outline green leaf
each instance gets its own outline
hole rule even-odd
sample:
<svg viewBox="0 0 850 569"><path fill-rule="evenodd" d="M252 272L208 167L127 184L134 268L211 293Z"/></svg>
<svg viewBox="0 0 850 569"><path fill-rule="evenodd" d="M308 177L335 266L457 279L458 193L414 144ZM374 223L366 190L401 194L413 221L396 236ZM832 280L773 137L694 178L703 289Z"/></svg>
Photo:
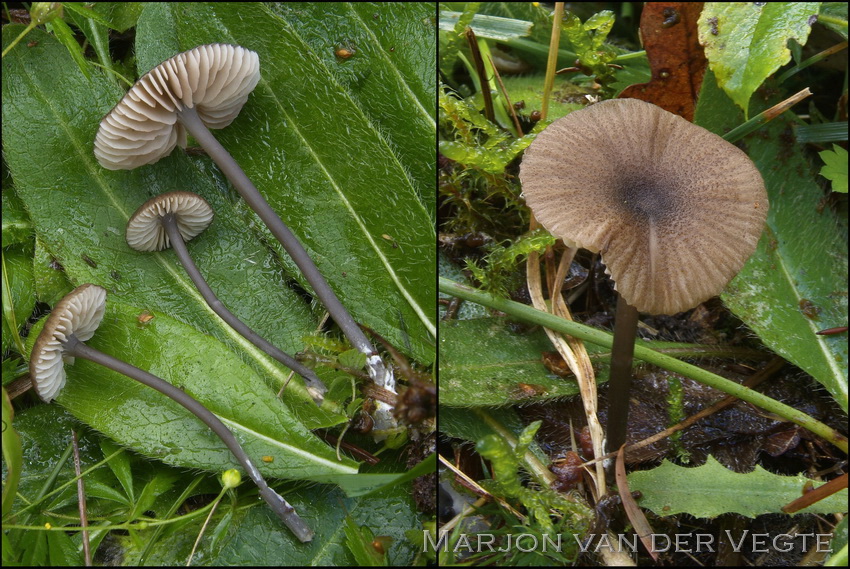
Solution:
<svg viewBox="0 0 850 569"><path fill-rule="evenodd" d="M541 353L552 350L551 344L543 331L521 334L511 332L507 320L494 318L483 318L472 320L440 322L440 405L463 407L495 406L521 402L528 402L579 394L574 379L561 378L548 372L541 360Z"/></svg>
<svg viewBox="0 0 850 569"><path fill-rule="evenodd" d="M355 559L357 566L369 567L370 566L387 566L385 555L379 552L371 545L375 537L371 530L366 526L358 526L350 516L346 516L344 528L348 548Z"/></svg>
<svg viewBox="0 0 850 569"><path fill-rule="evenodd" d="M7 386L15 380L29 373L28 363L17 357L10 357L2 360L2 383L4 387Z"/></svg>
<svg viewBox="0 0 850 569"><path fill-rule="evenodd" d="M436 44L433 40L434 5L426 2L349 3L332 10L321 3L283 3L272 4L272 9L297 30L299 37L307 43L361 111L388 142L432 220L436 220L436 194L434 187L436 160L422 158L432 156L436 128L434 103L435 83L433 76L436 57ZM334 53L342 47L354 52L353 56L343 60Z"/></svg>
<svg viewBox="0 0 850 569"><path fill-rule="evenodd" d="M555 84L547 116L547 126L551 122L566 115L570 112L583 108L587 102L585 95L593 95L594 91L590 88L580 86L568 81L559 82ZM502 79L506 89L510 96L512 102L523 101L525 105L523 113L528 114L535 110L539 111L542 107L542 101L544 78L540 75L524 75L520 76L509 76Z"/></svg>
<svg viewBox="0 0 850 569"><path fill-rule="evenodd" d="M791 53L787 46L789 40L794 38L801 46L805 44L820 8L821 2L710 2L705 5L698 23L699 41L704 46L706 56L720 86L739 107L747 114L750 98L757 88L772 74L791 59Z"/></svg>
<svg viewBox="0 0 850 569"><path fill-rule="evenodd" d="M725 513L736 513L750 518L769 513L782 514L781 507L802 495L805 485L814 481L803 476L783 476L770 473L759 466L751 473L743 474L730 471L709 455L705 465L694 468L681 467L664 460L661 466L651 470L634 472L628 476L629 489L644 494L639 504L661 516L669 516L684 513L703 518L712 518ZM800 512L826 514L847 512L847 489L840 492L816 503ZM814 482L815 488L823 483Z"/></svg>
<svg viewBox="0 0 850 569"><path fill-rule="evenodd" d="M125 493L131 501L135 500L135 490L134 488L129 453L125 452L116 453L122 448L109 439L104 438L101 442L101 449L105 457L116 455L107 463L110 469L120 483Z"/></svg>
<svg viewBox="0 0 850 569"><path fill-rule="evenodd" d="M474 14L469 25L476 37L494 40L502 42L530 35L532 23L528 21L481 14ZM463 13L446 10L441 10L439 17L439 30L445 32L453 33Z"/></svg>
<svg viewBox="0 0 850 569"><path fill-rule="evenodd" d="M833 149L820 152L819 155L826 165L821 169L820 174L831 181L833 191L844 193L848 193L848 151L837 145L833 144Z"/></svg>
<svg viewBox="0 0 850 569"><path fill-rule="evenodd" d="M94 4L92 10L98 14L110 28L122 33L136 24L145 3L139 2L99 2Z"/></svg>
<svg viewBox="0 0 850 569"><path fill-rule="evenodd" d="M73 3L66 3L69 9L66 15L70 22L77 26L83 33L97 55L98 63L108 69L113 68L109 45L108 22L95 11ZM88 66L80 68L84 73L88 73Z"/></svg>
<svg viewBox="0 0 850 569"><path fill-rule="evenodd" d="M215 413L234 433L260 470L269 475L283 478L306 479L324 475L332 481L334 475L356 473L356 463L346 458L338 461L334 450L316 437L300 423L294 414L238 355L222 348L221 342L163 314L151 311L152 319L141 325L137 319L141 309L112 298L107 302L106 315L96 334L87 344L158 376L179 387ZM176 402L143 384L78 357L73 365L66 365L67 384L56 400L83 422L121 444L169 464L208 470L215 472L240 467L223 442L196 417ZM34 327L28 342L33 344L43 321ZM276 459L270 463L258 460L262 456L272 456ZM179 343L163 339L183 339Z"/></svg>
<svg viewBox="0 0 850 569"><path fill-rule="evenodd" d="M847 2L823 2L819 16L818 22L841 36L844 40L848 40L848 6Z"/></svg>
<svg viewBox="0 0 850 569"><path fill-rule="evenodd" d="M109 26L109 22L97 12L81 3L69 2L63 2L62 4L65 9L69 11L65 13L65 17L70 17L75 24L79 24L82 18L83 19L91 20L103 26ZM138 3L117 3L115 4L136 4ZM78 15L81 19L74 18L73 15Z"/></svg>
<svg viewBox="0 0 850 569"><path fill-rule="evenodd" d="M417 552L405 537L405 531L421 530L417 511L409 495L409 486L400 486L366 498L347 498L340 489L312 484L274 483L275 488L283 494L318 534L311 544L300 544L262 501L257 499L253 484L245 477L233 500L226 499L220 504L196 553L210 566L263 566L273 562L286 566L349 566L354 560L345 548L343 524L348 513L359 526L367 525L375 535L385 535L394 538L387 557L391 564L408 567ZM131 531L126 537L119 532L110 533L109 546L98 551L99 540L92 531L92 549L112 559L116 555L129 565L185 565L206 516L192 516L177 510L189 497L214 495L222 488L215 478L207 475L199 485L197 473L165 466L155 461L141 461L133 452L124 452L131 462L136 493L176 479L173 489L159 494L158 500L147 509L166 530ZM71 428L79 423L59 405L40 405L23 410L15 419L24 444L24 464L32 465L24 473L19 491L24 500L18 506L35 502L51 472L59 471L56 488L61 486L64 499L60 507L46 500L37 507L63 515L50 518L51 523L73 525L77 511L76 488L72 464L66 453ZM103 523L122 523L135 503L127 500L111 470L103 465L85 475L90 520L95 516L103 516ZM81 451L84 470L103 461L101 435L93 431L83 431L81 438ZM30 531L14 541L14 547L3 546L4 561L20 554L34 556L35 545L27 545L28 536L42 536L48 532ZM220 519L225 524L216 540L209 539ZM45 425L51 425L51 434L46 432ZM33 565L18 559L16 564ZM198 507L198 500L188 502ZM399 470L399 463L390 467ZM148 550L151 556L142 558Z"/></svg>
<svg viewBox="0 0 850 569"><path fill-rule="evenodd" d="M179 52L212 41L235 43L256 51L260 56L262 79L235 123L215 135L231 153L264 196L302 242L324 276L356 320L372 328L403 351L428 364L434 360L435 229L428 211L416 189L433 186L433 176L414 185L410 175L412 158L433 163L433 132L415 125L427 120L427 109L400 66L395 65L384 34L375 35L371 12L364 18L356 8L343 4L326 4L305 33L297 20L289 21L271 13L262 4L192 3L150 3L144 8L137 30L137 58L142 72ZM400 10L392 26L411 27L409 36L420 40L409 45L399 42L397 49L411 50L433 66L433 39L416 26L434 26L431 20L422 21L419 10ZM328 59L330 54L318 51L306 40L320 24L325 34L344 42L354 26L361 38L358 52L349 60ZM375 104L366 115L362 102L369 97L383 97L398 116L380 124L374 120ZM342 83L335 69L358 57L364 59L361 80ZM394 151L394 142L403 140L412 127L419 150L406 154ZM365 77L366 72L392 78L395 88L384 92ZM241 201L236 207L275 248L279 245L253 215L247 215ZM300 280L300 273L287 261L293 275ZM423 36L428 38L427 47L422 47Z"/></svg>
<svg viewBox="0 0 850 569"><path fill-rule="evenodd" d="M488 417L492 418L491 422L484 421L478 413L471 413L466 409L446 406L440 409L440 431L447 436L471 442L475 442L489 435L499 433L502 429L516 436L521 432L525 425L513 408L504 407L487 410ZM538 458L545 460L545 455L538 450Z"/></svg>
<svg viewBox="0 0 850 569"><path fill-rule="evenodd" d="M822 329L846 324L847 314L846 275L847 271L847 219L822 203L823 191L815 182L809 164L798 145L787 144L783 134L792 122L779 116L760 132L745 139L749 155L763 175L770 203L766 229L755 253L721 296L727 306L752 329L767 346L811 375L827 389L846 412L848 405L848 346L845 338L838 336L820 336L815 333ZM711 74L705 77L694 121L717 134L742 121L741 114L726 95L719 90ZM770 106L771 101L760 105Z"/></svg>
<svg viewBox="0 0 850 569"><path fill-rule="evenodd" d="M31 49L14 49L3 60L3 140L5 155L19 195L27 206L38 240L52 260L60 264L73 284L91 282L105 287L113 294L142 309L164 312L224 342L230 351L243 357L279 390L291 373L232 330L205 304L171 250L150 254L136 253L125 243L124 232L129 216L150 197L170 190L191 190L204 196L218 214L208 230L189 244L193 258L221 301L252 329L289 354L304 349L303 338L312 333L317 324L302 296L285 284L275 257L246 228L240 213L245 207L223 189L208 163L191 159L180 151L154 165L129 172L104 170L96 162L92 152L94 136L101 118L122 95L116 84L94 68L92 81L84 78L61 45L42 31L32 31L39 44ZM315 408L296 406L312 426L335 424L343 419ZM293 381L284 394L286 401L301 403L310 399L301 381ZM13 25L3 27L4 41L14 36L18 29ZM36 270L51 273L41 262Z"/></svg>
<svg viewBox="0 0 850 569"><path fill-rule="evenodd" d="M375 536L389 536L393 540L386 557L389 565L409 566L417 552L406 538L404 531L421 527L407 489L395 488L380 496L364 498L346 498L337 490L306 490L295 493L299 499L291 502L317 535L310 544L299 544L286 531L271 531L267 523L257 523L257 521L276 520L272 513L253 507L244 520L230 531L216 557L216 564L223 566L256 566L267 565L272 561L279 566L355 566L355 560L346 546L345 519L349 515L357 526L368 528Z"/></svg>
<svg viewBox="0 0 850 569"><path fill-rule="evenodd" d="M436 471L436 454L431 454L412 468L402 473L393 474L375 473L359 473L355 475L336 475L328 482L334 482L343 490L348 497L358 497L377 494L379 492L421 476L432 474Z"/></svg>
<svg viewBox="0 0 850 569"><path fill-rule="evenodd" d="M32 237L33 231L33 227L22 201L16 196L11 188L4 187L2 194L2 241L3 247L8 247L15 244L27 242Z"/></svg>
<svg viewBox="0 0 850 569"><path fill-rule="evenodd" d="M813 143L817 144L836 141L848 141L848 121L842 121L836 122L806 125L794 125L794 136L796 141L800 144Z"/></svg>
<svg viewBox="0 0 850 569"><path fill-rule="evenodd" d="M60 18L46 24L49 31L53 32L54 36L65 46L80 70L87 78L91 77L90 67L83 54L82 49L73 32L66 22Z"/></svg>
<svg viewBox="0 0 850 569"><path fill-rule="evenodd" d="M2 348L4 352L14 346L15 351L21 353L23 344L20 337L20 332L24 327L34 308L36 300L34 286L32 257L21 250L21 247L14 247L3 251L2 258L2 305L3 309L2 332Z"/></svg>
<svg viewBox="0 0 850 569"><path fill-rule="evenodd" d="M36 239L33 261L33 272L35 283L35 290L38 301L53 305L57 302L74 288L68 279L64 269L45 248L41 240Z"/></svg>
<svg viewBox="0 0 850 569"><path fill-rule="evenodd" d="M3 481L2 504L2 514L4 518L11 510L17 494L18 485L22 473L23 467L21 439L13 423L13 409L10 399L4 387L2 391L2 418L4 427L2 433L2 452L6 476Z"/></svg>

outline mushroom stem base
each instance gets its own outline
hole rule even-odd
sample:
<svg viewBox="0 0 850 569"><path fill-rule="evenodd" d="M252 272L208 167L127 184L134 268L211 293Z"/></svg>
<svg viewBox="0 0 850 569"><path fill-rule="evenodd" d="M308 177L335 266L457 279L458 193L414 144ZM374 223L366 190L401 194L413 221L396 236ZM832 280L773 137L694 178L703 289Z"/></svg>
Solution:
<svg viewBox="0 0 850 569"><path fill-rule="evenodd" d="M606 453L616 452L625 443L628 418L631 385L632 381L632 366L638 319L638 311L618 295L608 388L608 406L606 432Z"/></svg>
<svg viewBox="0 0 850 569"><path fill-rule="evenodd" d="M103 352L95 349L80 341L75 335L71 335L65 343L64 348L67 355L86 359L129 377L164 394L184 407L196 416L216 434L228 448L258 487L260 494L270 507L293 532L300 541L305 542L312 540L313 532L299 516L291 505L282 497L270 488L232 433L217 416L185 392L162 379Z"/></svg>

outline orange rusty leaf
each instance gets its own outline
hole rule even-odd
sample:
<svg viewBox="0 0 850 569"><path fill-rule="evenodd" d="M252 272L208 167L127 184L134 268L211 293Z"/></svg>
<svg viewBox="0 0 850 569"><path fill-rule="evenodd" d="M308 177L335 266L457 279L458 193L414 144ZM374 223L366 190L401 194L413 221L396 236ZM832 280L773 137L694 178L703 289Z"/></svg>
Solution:
<svg viewBox="0 0 850 569"><path fill-rule="evenodd" d="M623 91L619 97L640 99L657 105L692 122L696 103L707 64L702 46L698 42L697 22L703 7L703 2L647 2L644 7L641 18L640 30L652 73L652 79L648 83L632 85Z"/></svg>

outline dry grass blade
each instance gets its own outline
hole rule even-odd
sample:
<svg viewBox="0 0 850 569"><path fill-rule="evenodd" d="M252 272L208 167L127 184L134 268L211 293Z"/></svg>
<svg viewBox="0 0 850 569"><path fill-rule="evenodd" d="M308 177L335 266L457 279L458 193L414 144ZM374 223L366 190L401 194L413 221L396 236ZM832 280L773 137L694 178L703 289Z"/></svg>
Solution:
<svg viewBox="0 0 850 569"><path fill-rule="evenodd" d="M497 502L519 520L524 521L527 517L519 512L504 500L495 496L482 487L459 469L442 455L438 455L440 462L449 469L472 491L481 497L475 504L476 508L481 506L488 501L492 500ZM441 526L441 530L451 531L458 522L471 511L464 507L464 510L448 523Z"/></svg>
<svg viewBox="0 0 850 569"><path fill-rule="evenodd" d="M604 455L603 446L604 432L597 418L597 395L595 377L588 355L582 342L574 338L567 338L549 329L544 330L555 348L564 359L577 379L588 424L593 448L596 456ZM550 312L543 294L539 263L539 255L532 251L527 258L527 283L533 306L539 310ZM554 314L571 320L571 315L560 295L560 285L556 285L552 293ZM562 283L576 250L571 249L564 253L554 283ZM603 466L600 462L597 466L594 480L597 499L607 493ZM537 223L532 220L532 230Z"/></svg>
<svg viewBox="0 0 850 569"><path fill-rule="evenodd" d="M615 478L622 503L628 518L644 546L655 562L658 562L658 554L654 550L651 538L653 531L647 519L629 491L625 468L625 457L624 446L621 446L617 454L615 470Z"/></svg>
<svg viewBox="0 0 850 569"><path fill-rule="evenodd" d="M77 481L77 485L78 505L80 517L80 524L82 528L82 540L85 566L92 566L92 560L88 527L85 486L81 471L81 461L80 456L79 441L77 432L72 430L75 474Z"/></svg>

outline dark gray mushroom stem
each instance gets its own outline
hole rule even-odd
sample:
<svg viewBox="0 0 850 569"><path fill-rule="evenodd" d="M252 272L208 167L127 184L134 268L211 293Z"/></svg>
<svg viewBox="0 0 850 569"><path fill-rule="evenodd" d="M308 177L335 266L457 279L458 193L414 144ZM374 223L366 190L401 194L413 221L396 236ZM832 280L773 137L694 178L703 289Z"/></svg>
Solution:
<svg viewBox="0 0 850 569"><path fill-rule="evenodd" d="M178 228L173 214L169 213L162 217L161 222L169 237L172 246L180 262L210 308L230 326L253 344L278 361L282 363L303 377L309 392L316 403L321 405L327 388L314 372L260 336L226 308L213 292L193 261Z"/></svg>
<svg viewBox="0 0 850 569"><path fill-rule="evenodd" d="M630 305L618 294L608 388L609 398L606 431L606 453L616 452L625 443L629 411L630 393L632 381L632 367L635 341L637 332L638 316L638 310Z"/></svg>
<svg viewBox="0 0 850 569"><path fill-rule="evenodd" d="M354 347L363 353L370 355L375 353L375 349L319 271L302 244L266 201L231 155L216 139L200 118L194 108L185 107L176 114L180 122L215 162L246 202L265 224L291 257L331 316Z"/></svg>
<svg viewBox="0 0 850 569"><path fill-rule="evenodd" d="M314 534L286 500L270 488L232 433L217 416L192 397L164 380L117 358L86 345L84 341L91 338L102 320L105 310L106 290L92 284L84 284L65 296L56 306L44 326L32 349L30 360L30 375L38 393L45 401L50 402L63 389L66 379L64 363L73 363L75 357L84 358L133 379L158 391L181 405L197 417L217 435L232 453L258 487L260 495L301 542L310 541Z"/></svg>
<svg viewBox="0 0 850 569"><path fill-rule="evenodd" d="M339 300L296 237L273 210L230 155L209 132L210 128L224 128L234 120L260 79L259 55L239 46L209 43L179 54L157 66L139 80L118 104L102 121L95 140L95 155L103 166L110 169L128 169L155 162L172 151L177 144L185 148L188 130L218 165L236 189L267 226L291 257L341 330L356 349L366 354L370 376L382 387L392 389L394 381L371 343Z"/></svg>
<svg viewBox="0 0 850 569"><path fill-rule="evenodd" d="M252 462L231 431L209 410L189 395L162 379L112 356L88 346L72 334L65 342L65 350L69 355L89 360L133 379L158 391L181 405L197 417L213 431L228 448L258 487L259 493L269 506L302 543L312 540L314 533L300 517L292 506L281 496L269 487L262 475Z"/></svg>
<svg viewBox="0 0 850 569"><path fill-rule="evenodd" d="M315 372L279 348L268 342L233 314L218 298L209 286L190 255L176 222L173 213L167 213L162 218L162 225L167 233L178 259L210 308L217 314L232 328L253 344L278 361L303 377L310 395L317 404L321 404L328 389Z"/></svg>
<svg viewBox="0 0 850 569"><path fill-rule="evenodd" d="M140 251L158 251L172 245L180 262L209 307L230 326L253 344L303 377L308 391L317 404L321 404L327 388L314 372L263 338L232 313L215 295L191 257L185 242L197 236L213 221L213 210L201 196L188 192L171 192L154 197L138 208L128 223L126 236L129 246Z"/></svg>

